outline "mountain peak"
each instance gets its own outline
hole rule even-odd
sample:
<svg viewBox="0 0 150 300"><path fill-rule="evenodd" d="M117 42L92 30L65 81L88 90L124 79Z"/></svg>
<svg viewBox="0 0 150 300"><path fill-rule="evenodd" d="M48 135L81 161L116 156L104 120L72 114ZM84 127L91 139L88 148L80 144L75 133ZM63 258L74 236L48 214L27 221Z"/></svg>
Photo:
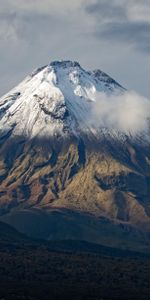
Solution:
<svg viewBox="0 0 150 300"><path fill-rule="evenodd" d="M61 60L59 61L54 61L50 63L50 66L54 67L58 67L61 68L59 67L66 68L73 68L77 67L81 68L80 64L76 61L65 60Z"/></svg>
<svg viewBox="0 0 150 300"><path fill-rule="evenodd" d="M92 71L90 72L83 69L78 62L67 60L65 61L54 61L47 65L36 70L15 88L9 93L0 99L0 126L1 130L0 134L9 133L15 135L24 135L29 138L45 136L47 137L51 136L60 135L73 134L77 135L82 132L89 134L97 131L96 124L94 126L91 124L90 117L93 105L97 100L97 94L101 92L108 94L116 92L119 93L123 91L123 88L110 77L101 71Z"/></svg>

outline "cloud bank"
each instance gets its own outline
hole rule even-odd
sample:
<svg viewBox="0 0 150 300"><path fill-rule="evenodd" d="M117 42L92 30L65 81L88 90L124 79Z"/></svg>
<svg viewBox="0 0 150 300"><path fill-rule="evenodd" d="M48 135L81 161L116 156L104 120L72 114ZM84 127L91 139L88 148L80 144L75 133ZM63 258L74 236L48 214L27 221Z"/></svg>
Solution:
<svg viewBox="0 0 150 300"><path fill-rule="evenodd" d="M96 100L93 107L92 114L92 123L96 122L96 125L105 127L111 129L115 129L126 134L130 134L135 135L140 134L143 132L148 133L150 124L150 100L146 98L141 96L133 91L127 91L119 95L119 94L108 95L104 93L98 93L96 96Z"/></svg>

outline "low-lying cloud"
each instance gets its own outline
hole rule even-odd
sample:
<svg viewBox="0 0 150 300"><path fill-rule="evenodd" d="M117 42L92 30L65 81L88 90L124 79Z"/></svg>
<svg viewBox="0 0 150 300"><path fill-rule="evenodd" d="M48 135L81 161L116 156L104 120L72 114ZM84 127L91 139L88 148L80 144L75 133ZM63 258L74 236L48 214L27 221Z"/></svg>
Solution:
<svg viewBox="0 0 150 300"><path fill-rule="evenodd" d="M93 107L92 116L92 122L96 122L97 125L112 129L116 129L121 132L134 135L139 134L143 132L148 132L150 123L149 124L150 116L150 101L146 98L140 95L133 91L125 92L121 94L106 95L105 93L98 93L96 97L96 101Z"/></svg>

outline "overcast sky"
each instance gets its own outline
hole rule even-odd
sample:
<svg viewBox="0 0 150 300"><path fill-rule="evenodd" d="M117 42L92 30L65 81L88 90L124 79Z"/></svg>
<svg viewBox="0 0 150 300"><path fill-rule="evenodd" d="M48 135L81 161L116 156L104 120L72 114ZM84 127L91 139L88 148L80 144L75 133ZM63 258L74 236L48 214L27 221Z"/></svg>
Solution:
<svg viewBox="0 0 150 300"><path fill-rule="evenodd" d="M49 63L54 60L65 59L77 60L85 69L95 69L99 68L114 78L126 88L135 90L146 96L150 97L150 0L77 0L73 1L69 0L0 0L0 87L0 96L8 91L19 82L34 69Z"/></svg>

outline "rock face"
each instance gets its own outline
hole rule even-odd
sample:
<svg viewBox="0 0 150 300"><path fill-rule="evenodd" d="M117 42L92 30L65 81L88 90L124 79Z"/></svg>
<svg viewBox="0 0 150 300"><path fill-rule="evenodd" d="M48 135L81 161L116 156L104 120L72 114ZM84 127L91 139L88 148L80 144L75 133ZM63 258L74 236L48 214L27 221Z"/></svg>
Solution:
<svg viewBox="0 0 150 300"><path fill-rule="evenodd" d="M150 228L150 145L131 136L112 129L97 126L93 121L89 122L92 105L96 102L96 92L113 93L123 93L124 89L106 74L101 71L88 72L82 69L77 62L64 61L66 62L54 62L49 65L34 72L12 91L0 99L0 210L1 220L6 221L28 235L52 239L70 238L87 240L113 246L134 249L138 248L148 252L150 248L149 232Z"/></svg>

